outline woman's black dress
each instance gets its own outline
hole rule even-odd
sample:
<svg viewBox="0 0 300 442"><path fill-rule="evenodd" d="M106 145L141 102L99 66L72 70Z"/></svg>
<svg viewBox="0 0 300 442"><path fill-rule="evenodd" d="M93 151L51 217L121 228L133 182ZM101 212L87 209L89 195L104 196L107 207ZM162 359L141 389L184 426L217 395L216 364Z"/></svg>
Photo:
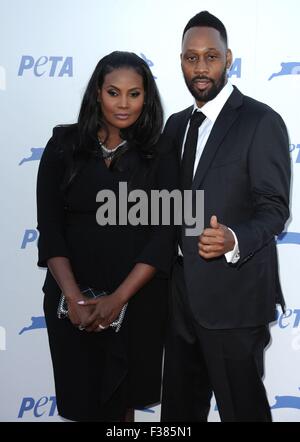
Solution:
<svg viewBox="0 0 300 442"><path fill-rule="evenodd" d="M129 190L142 183L146 190L166 188L170 190L176 185L175 158L173 153L164 154L157 160L144 160L136 150L128 150L120 159L117 168L112 171L106 167L103 159L97 155L81 162L78 172L70 185L66 186L73 146L78 142L77 125L55 128L41 159L38 176L37 192L39 243L39 266L46 266L49 258L58 256L69 257L76 280L80 284L113 292L137 262L147 263L159 269L156 276L130 300L123 324L118 334L112 328L98 334L80 331L67 319L57 319L57 312L60 290L48 269L44 287L44 308L53 365L58 411L61 416L76 421L109 421L120 418L128 407L141 408L160 401L163 342L167 311L168 274L173 254L173 233L170 227L118 225L99 226L96 221L96 211L101 205L95 201L97 192L108 188L118 195L119 181L128 183Z"/></svg>

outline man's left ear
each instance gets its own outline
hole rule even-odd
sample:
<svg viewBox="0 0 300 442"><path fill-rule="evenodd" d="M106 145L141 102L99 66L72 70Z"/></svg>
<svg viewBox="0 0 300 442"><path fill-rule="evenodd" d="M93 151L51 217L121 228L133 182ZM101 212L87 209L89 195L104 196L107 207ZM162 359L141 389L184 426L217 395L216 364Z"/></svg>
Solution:
<svg viewBox="0 0 300 442"><path fill-rule="evenodd" d="M230 69L230 68L232 64L233 59L232 52L230 49L227 49L226 58L226 68L229 69Z"/></svg>

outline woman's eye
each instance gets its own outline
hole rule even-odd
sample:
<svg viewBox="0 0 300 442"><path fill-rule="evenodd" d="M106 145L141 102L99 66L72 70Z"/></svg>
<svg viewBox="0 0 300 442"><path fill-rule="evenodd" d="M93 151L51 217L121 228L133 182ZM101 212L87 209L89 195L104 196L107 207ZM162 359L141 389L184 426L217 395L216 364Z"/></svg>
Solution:
<svg viewBox="0 0 300 442"><path fill-rule="evenodd" d="M133 92L131 93L131 97L135 98L139 96L140 94L140 92L138 91Z"/></svg>
<svg viewBox="0 0 300 442"><path fill-rule="evenodd" d="M114 97L117 96L117 92L114 90L109 90L107 91L109 95Z"/></svg>

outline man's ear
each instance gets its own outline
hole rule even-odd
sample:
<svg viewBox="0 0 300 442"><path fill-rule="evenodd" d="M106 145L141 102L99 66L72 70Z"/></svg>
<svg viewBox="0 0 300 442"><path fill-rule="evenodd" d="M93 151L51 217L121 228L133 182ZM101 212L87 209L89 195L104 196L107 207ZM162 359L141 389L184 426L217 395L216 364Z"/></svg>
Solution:
<svg viewBox="0 0 300 442"><path fill-rule="evenodd" d="M226 68L229 69L230 69L230 68L232 64L233 59L232 52L230 49L227 49L226 58Z"/></svg>

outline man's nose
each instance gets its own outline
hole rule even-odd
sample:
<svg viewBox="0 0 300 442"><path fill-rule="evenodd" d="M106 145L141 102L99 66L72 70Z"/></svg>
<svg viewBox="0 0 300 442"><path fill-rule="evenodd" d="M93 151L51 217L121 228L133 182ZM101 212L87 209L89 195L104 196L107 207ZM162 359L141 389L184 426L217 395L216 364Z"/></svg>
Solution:
<svg viewBox="0 0 300 442"><path fill-rule="evenodd" d="M208 71L208 65L207 61L203 58L199 58L199 59L195 65L195 70L194 68L195 73L207 73Z"/></svg>

